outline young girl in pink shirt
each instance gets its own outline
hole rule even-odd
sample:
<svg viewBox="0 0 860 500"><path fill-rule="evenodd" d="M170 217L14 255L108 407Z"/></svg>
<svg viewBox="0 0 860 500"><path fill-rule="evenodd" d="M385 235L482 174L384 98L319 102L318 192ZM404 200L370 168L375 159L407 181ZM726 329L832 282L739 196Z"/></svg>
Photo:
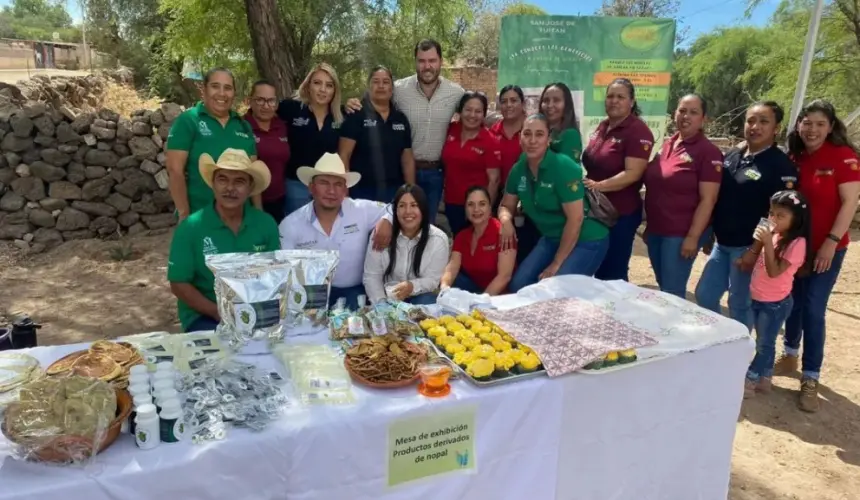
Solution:
<svg viewBox="0 0 860 500"><path fill-rule="evenodd" d="M766 392L770 391L775 353L775 343L779 333L792 309L793 301L791 291L795 274L809 269L806 248L810 226L808 204L801 194L792 190L776 192L771 198L771 206L767 225L763 221L755 230L754 237L763 243L763 248L753 269L750 288L752 301L751 306L756 334L756 354L748 370L745 385L745 398L753 397L756 392Z"/></svg>

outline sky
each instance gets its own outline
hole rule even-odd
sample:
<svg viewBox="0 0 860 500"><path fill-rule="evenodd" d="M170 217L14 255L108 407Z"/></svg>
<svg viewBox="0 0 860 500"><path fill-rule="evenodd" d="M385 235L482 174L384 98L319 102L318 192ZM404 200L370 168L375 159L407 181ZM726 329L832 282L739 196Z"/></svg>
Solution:
<svg viewBox="0 0 860 500"><path fill-rule="evenodd" d="M780 0L763 0L758 8L754 11L749 19L744 18L744 11L746 4L746 0L681 0L680 18L683 26L688 26L690 33L687 43L691 42L700 34L709 32L715 28L723 26L736 26L741 24L764 25L778 5ZM539 6L552 15L586 15L593 14L601 5L601 0L525 0ZM71 15L75 21L79 22L81 18L79 0L64 0ZM0 0L0 6L10 4L12 0Z"/></svg>

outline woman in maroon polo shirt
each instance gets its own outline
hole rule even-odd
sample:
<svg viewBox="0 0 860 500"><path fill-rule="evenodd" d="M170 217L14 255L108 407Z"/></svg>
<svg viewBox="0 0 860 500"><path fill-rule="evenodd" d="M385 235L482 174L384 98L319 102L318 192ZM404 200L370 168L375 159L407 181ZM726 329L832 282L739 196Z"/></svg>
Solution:
<svg viewBox="0 0 860 500"><path fill-rule="evenodd" d="M645 209L647 216L646 242L650 261L657 281L662 291L685 298L687 284L694 260L707 238L706 229L710 223L712 211L717 199L722 178L722 152L704 136L703 127L707 111L706 103L700 95L691 94L680 98L674 117L677 132L665 141L659 155L648 165L644 178L646 188Z"/></svg>
<svg viewBox="0 0 860 500"><path fill-rule="evenodd" d="M455 235L467 225L465 212L466 192L471 186L481 186L487 188L493 203L498 195L500 172L501 153L498 140L484 125L488 104L487 96L482 93L469 91L463 95L456 110L459 115L459 121L452 123L449 127L445 144L440 157L444 165L444 190L445 214L452 232Z"/></svg>
<svg viewBox="0 0 860 500"><path fill-rule="evenodd" d="M492 215L492 206L489 192L483 186L475 186L468 189L466 197L467 201L466 210L470 226L457 233L454 240L451 257L441 280L441 289L452 287L478 294L498 295L505 292L513 274L516 261L516 248L501 251L501 222Z"/></svg>
<svg viewBox="0 0 860 500"><path fill-rule="evenodd" d="M645 171L652 151L654 138L646 123L639 118L640 112L635 99L635 88L629 80L620 78L613 81L606 89L605 107L607 115L591 136L582 156L582 162L588 176L584 182L587 187L605 193L620 215L616 224L611 228L609 249L603 262L594 277L605 280L627 280L634 238L642 219L642 201L640 195L641 179Z"/></svg>
<svg viewBox="0 0 860 500"><path fill-rule="evenodd" d="M813 262L813 271L809 276L795 277L792 293L794 302L792 312L785 324L785 355L776 363L774 374L787 374L796 371L801 340L803 344L801 390L799 405L802 410L812 412L819 410L818 381L824 355L825 333L825 315L828 301L841 269L849 242L849 228L857 209L860 192L860 165L857 147L850 142L845 125L838 118L832 104L823 100L815 100L801 109L794 131L789 134L789 154L799 168L799 191L808 199L811 218L811 239L810 252L816 252Z"/></svg>
<svg viewBox="0 0 860 500"><path fill-rule="evenodd" d="M251 125L257 145L257 158L266 164L271 174L271 182L269 186L262 194L263 210L271 215L279 225L285 216L285 199L286 191L284 175L286 165L290 157L290 147L288 142L286 125L276 114L278 103L275 86L266 80L261 80L254 83L250 99L250 108L245 118Z"/></svg>

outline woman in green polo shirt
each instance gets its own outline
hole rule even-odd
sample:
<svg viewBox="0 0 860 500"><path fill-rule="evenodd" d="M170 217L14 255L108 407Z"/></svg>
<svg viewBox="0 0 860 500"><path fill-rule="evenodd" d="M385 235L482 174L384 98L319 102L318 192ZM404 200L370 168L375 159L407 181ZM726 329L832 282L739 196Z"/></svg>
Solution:
<svg viewBox="0 0 860 500"><path fill-rule="evenodd" d="M592 276L600 266L608 248L608 228L596 220L586 217L588 204L582 183L583 175L582 167L567 155L555 152L550 147L550 125L544 115L532 115L526 120L521 133L521 143L524 154L511 170L505 188L505 194L499 209L499 218L502 223L502 249L512 248L515 231L513 217L518 201L522 206L522 211L535 223L542 237L516 271L510 283L510 288L514 292L537 281L557 275L576 274Z"/></svg>
<svg viewBox="0 0 860 500"><path fill-rule="evenodd" d="M539 108L539 113L545 116L550 128L551 147L553 151L567 155L579 163L583 151L581 135L578 128L577 118L571 92L568 86L561 82L555 82L546 86L541 94Z"/></svg>
<svg viewBox="0 0 860 500"><path fill-rule="evenodd" d="M207 72L203 79L202 101L182 113L171 126L166 149L167 168L169 175L169 187L180 221L214 201L212 190L201 178L198 167L199 158L204 152L217 159L228 148L245 150L252 159L256 159L256 144L251 125L232 109L235 96L234 76L227 68L216 68ZM260 195L253 197L253 204L258 208L262 207Z"/></svg>

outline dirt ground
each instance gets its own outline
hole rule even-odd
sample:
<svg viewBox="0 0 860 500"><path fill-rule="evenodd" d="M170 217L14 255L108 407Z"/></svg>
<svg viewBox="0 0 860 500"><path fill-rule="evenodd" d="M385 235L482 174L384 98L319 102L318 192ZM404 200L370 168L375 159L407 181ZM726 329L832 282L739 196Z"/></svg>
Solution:
<svg viewBox="0 0 860 500"><path fill-rule="evenodd" d="M795 408L795 394L799 384L796 379L777 377L773 394L745 402L739 419L734 447L730 500L790 499L805 500L844 500L860 498L860 365L851 356L860 351L860 250L860 233L854 233L853 242L829 306L826 357L821 390L823 400L821 412L813 415L804 414ZM0 244L0 307L10 312L27 312L44 326L38 335L42 345L81 342L147 331L178 331L175 304L165 280L169 234L134 238L132 259L118 263L112 259L110 250L117 242L87 241L68 242L46 254L22 258L10 245ZM654 286L654 281L644 246L638 239L630 278L636 284ZM704 256L699 256L689 287L692 292L704 262Z"/></svg>

